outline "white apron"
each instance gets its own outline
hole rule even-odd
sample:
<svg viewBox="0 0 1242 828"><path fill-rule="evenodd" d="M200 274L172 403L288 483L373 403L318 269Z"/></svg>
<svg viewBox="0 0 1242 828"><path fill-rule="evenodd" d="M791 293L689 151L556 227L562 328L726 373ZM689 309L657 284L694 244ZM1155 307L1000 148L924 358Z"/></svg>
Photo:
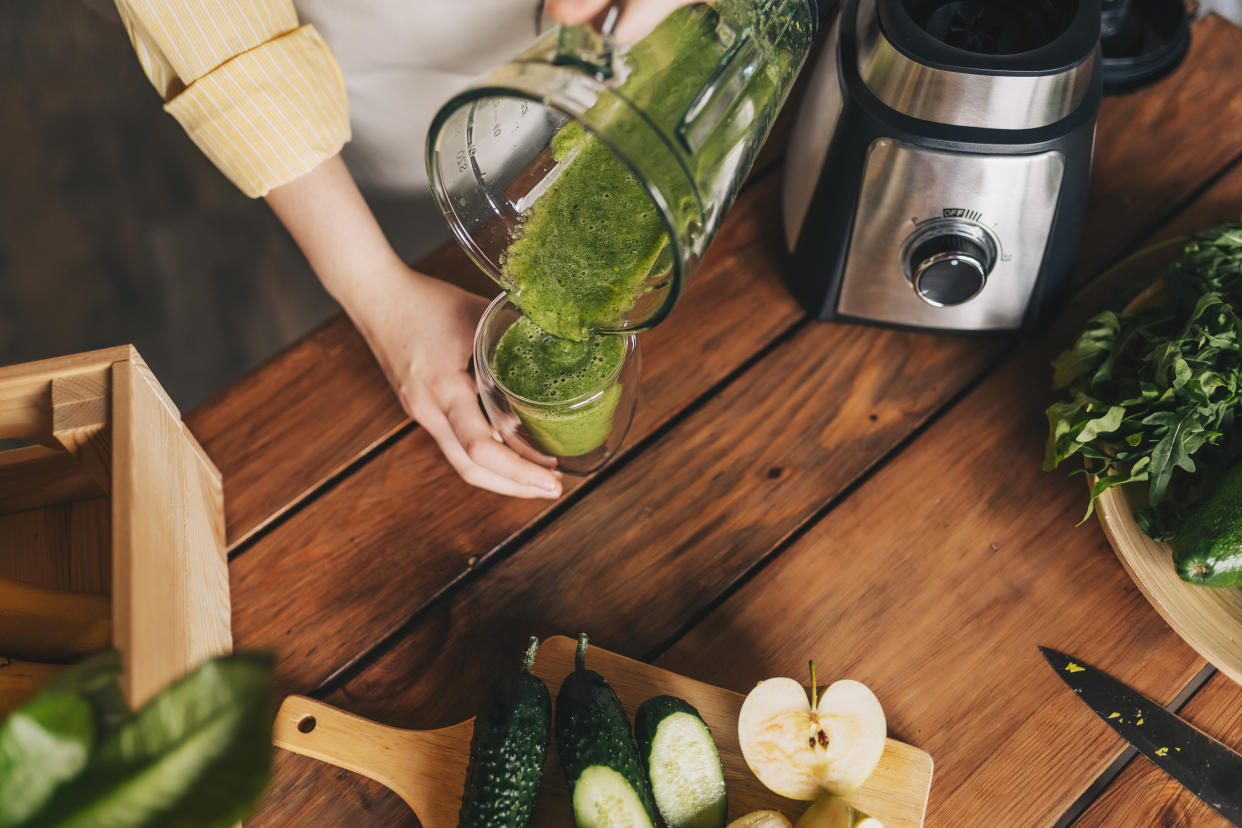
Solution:
<svg viewBox="0 0 1242 828"><path fill-rule="evenodd" d="M408 259L415 258L449 236L448 230L431 199L425 170L424 145L429 124L438 107L479 75L514 56L536 37L539 0L294 0L302 21L315 25L333 51L343 71L348 91L352 136L342 155L399 253Z"/></svg>

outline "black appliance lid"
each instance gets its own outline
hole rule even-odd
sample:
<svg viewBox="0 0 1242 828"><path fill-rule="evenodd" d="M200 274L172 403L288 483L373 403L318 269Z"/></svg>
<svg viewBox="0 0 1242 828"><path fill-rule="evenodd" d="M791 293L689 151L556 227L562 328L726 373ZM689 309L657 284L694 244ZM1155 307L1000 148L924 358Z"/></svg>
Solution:
<svg viewBox="0 0 1242 828"><path fill-rule="evenodd" d="M874 0L884 36L898 49L913 60L938 69L988 74L1050 74L1072 68L1093 54L1100 38L1101 0Z"/></svg>
<svg viewBox="0 0 1242 828"><path fill-rule="evenodd" d="M1108 94L1128 92L1164 77L1179 65L1188 50L1190 38L1190 28L1183 0L1102 0L1101 50L1104 91Z"/></svg>

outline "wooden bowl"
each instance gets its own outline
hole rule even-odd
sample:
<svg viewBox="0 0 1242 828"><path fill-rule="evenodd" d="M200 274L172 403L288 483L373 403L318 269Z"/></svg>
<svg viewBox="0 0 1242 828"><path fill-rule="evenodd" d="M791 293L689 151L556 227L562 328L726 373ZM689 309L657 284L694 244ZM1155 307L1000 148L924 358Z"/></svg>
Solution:
<svg viewBox="0 0 1242 828"><path fill-rule="evenodd" d="M1151 540L1139 527L1134 517L1135 505L1141 507L1145 491L1139 486L1123 485L1106 490L1096 502L1096 511L1108 540L1127 571L1154 608L1187 643L1235 682L1242 684L1242 588L1226 588L1199 586L1182 581L1173 567L1171 545Z"/></svg>
<svg viewBox="0 0 1242 828"><path fill-rule="evenodd" d="M1145 491L1141 486L1123 485L1106 490L1096 502L1096 511L1107 538L1127 571L1154 608L1187 643L1235 682L1242 684L1242 588L1225 588L1198 586L1183 581L1174 569L1171 545L1154 541L1141 530L1134 517L1134 510L1144 505ZM1124 310L1131 311L1147 303L1158 300L1164 293L1162 282L1157 282L1137 296ZM1089 476L1089 487L1095 480Z"/></svg>

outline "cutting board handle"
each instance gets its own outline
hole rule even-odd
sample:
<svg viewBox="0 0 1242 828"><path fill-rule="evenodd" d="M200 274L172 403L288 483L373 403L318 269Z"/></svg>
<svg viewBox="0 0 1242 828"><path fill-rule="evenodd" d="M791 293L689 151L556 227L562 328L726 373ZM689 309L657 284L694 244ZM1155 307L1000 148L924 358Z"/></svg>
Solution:
<svg viewBox="0 0 1242 828"><path fill-rule="evenodd" d="M376 762L383 751L378 747L406 741L410 732L382 725L304 696L291 695L284 700L277 714L273 734L273 743L280 748L362 774L400 793L404 788L399 778L392 778L384 762ZM415 803L407 803L416 810Z"/></svg>
<svg viewBox="0 0 1242 828"><path fill-rule="evenodd" d="M473 725L473 718L439 730L415 731L385 726L304 696L293 695L286 698L279 709L274 727L273 742L278 747L361 774L389 788L406 802L423 824L432 828L456 825L461 793L464 784Z"/></svg>

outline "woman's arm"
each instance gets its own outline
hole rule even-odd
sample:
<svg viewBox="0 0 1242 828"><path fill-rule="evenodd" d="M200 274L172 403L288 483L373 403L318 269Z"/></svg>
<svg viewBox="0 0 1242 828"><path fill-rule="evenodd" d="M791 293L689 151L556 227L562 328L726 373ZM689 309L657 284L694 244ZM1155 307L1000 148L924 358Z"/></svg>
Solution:
<svg viewBox="0 0 1242 828"><path fill-rule="evenodd" d="M623 43L634 42L649 33L666 16L675 9L702 0L627 0L616 28L617 39ZM552 19L565 24L577 24L589 21L608 7L610 0L547 0L545 10Z"/></svg>
<svg viewBox="0 0 1242 828"><path fill-rule="evenodd" d="M337 153L350 136L344 79L328 47L311 26L300 25L291 0L252 0L211 4L195 0L115 0L142 67L172 113L204 153L248 196L264 196L291 233L329 292L342 304L366 339L409 414L427 429L451 463L467 482L505 494L528 497L554 497L560 495L560 474L521 458L497 440L478 406L473 383L467 372L474 327L485 303L474 295L411 270L394 254Z"/></svg>
<svg viewBox="0 0 1242 828"><path fill-rule="evenodd" d="M334 156L307 174L271 191L265 199L292 235L328 291L339 301L366 339L407 412L429 432L453 467L467 483L507 495L523 497L557 497L561 494L560 473L523 459L498 438L479 408L474 381L467 370L472 350L474 328L487 302L482 298L408 268L391 248L339 156Z"/></svg>

